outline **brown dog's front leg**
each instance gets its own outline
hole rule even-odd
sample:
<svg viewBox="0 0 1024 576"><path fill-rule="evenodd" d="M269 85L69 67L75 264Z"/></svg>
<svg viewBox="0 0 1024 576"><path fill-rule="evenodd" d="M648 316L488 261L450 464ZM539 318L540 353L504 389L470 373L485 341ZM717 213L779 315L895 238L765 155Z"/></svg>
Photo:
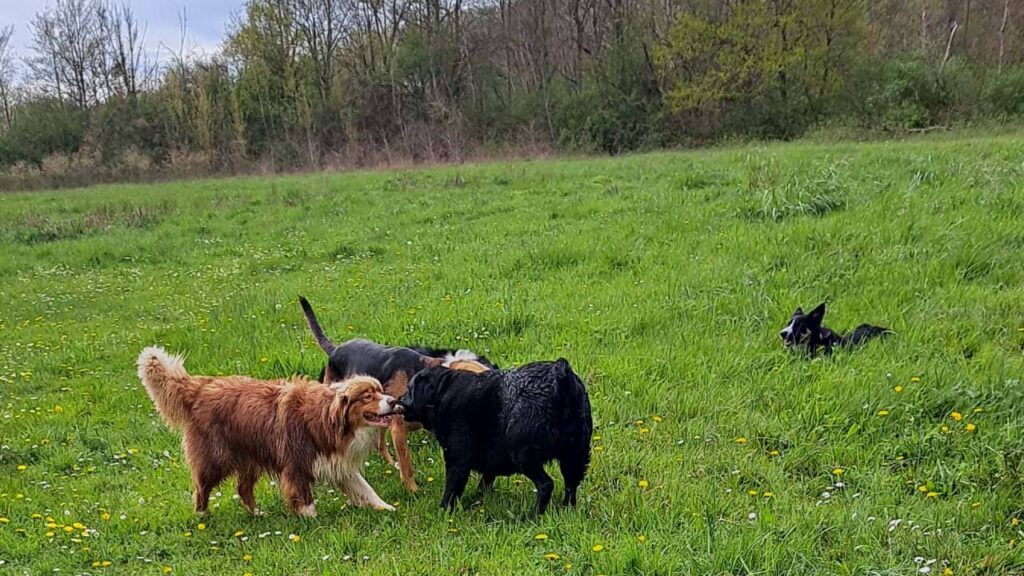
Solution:
<svg viewBox="0 0 1024 576"><path fill-rule="evenodd" d="M418 487L414 479L410 454L407 439L407 428L403 417L397 415L392 417L392 422L390 428L395 450L396 456L398 460L400 476L403 483L410 492L418 492Z"/></svg>
<svg viewBox="0 0 1024 576"><path fill-rule="evenodd" d="M379 433L377 447L379 452L389 466L397 468L395 460L392 458L387 439L385 430L381 429Z"/></svg>

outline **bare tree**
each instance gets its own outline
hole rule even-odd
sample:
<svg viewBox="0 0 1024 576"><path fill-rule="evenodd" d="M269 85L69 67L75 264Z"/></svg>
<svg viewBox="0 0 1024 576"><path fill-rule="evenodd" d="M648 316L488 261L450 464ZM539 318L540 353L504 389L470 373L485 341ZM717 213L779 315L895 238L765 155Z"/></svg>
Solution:
<svg viewBox="0 0 1024 576"><path fill-rule="evenodd" d="M12 125L14 79L16 71L11 42L14 31L13 24L0 29L0 107L7 130Z"/></svg>
<svg viewBox="0 0 1024 576"><path fill-rule="evenodd" d="M106 67L105 74L111 80L110 92L123 97L133 98L138 94L140 87L150 70L144 51L144 44L145 31L136 18L130 5L126 3L117 4L109 3L100 6L98 11L100 28L105 42L104 59Z"/></svg>
<svg viewBox="0 0 1024 576"><path fill-rule="evenodd" d="M1005 35L1009 13L1009 0L1004 0L1003 14L999 31L998 69L998 72L1001 73L1003 68L1005 51Z"/></svg>
<svg viewBox="0 0 1024 576"><path fill-rule="evenodd" d="M335 77L335 64L337 60L339 48L346 35L351 15L351 8L345 0L293 0L293 11L295 24L299 30L303 44L316 70L317 87L321 100L326 101L330 99Z"/></svg>
<svg viewBox="0 0 1024 576"><path fill-rule="evenodd" d="M33 33L36 57L29 62L37 80L49 85L60 99L68 98L77 106L84 108L101 99L104 44L99 20L100 6L97 0L58 0L53 8L37 14L31 25Z"/></svg>

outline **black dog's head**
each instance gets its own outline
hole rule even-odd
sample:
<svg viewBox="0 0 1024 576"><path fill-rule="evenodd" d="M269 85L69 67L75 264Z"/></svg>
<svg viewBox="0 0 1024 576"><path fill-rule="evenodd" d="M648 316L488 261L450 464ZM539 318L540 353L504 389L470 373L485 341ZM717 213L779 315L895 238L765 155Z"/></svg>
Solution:
<svg viewBox="0 0 1024 576"><path fill-rule="evenodd" d="M809 313L805 314L801 308L797 308L788 324L780 332L780 336L787 348L797 345L802 345L806 346L812 344L822 330L822 324L826 309L825 303L821 303Z"/></svg>
<svg viewBox="0 0 1024 576"><path fill-rule="evenodd" d="M401 413L406 421L421 423L428 430L433 427L436 410L443 397L454 371L444 367L433 367L421 371L415 374L408 384L407 391L398 401L396 412Z"/></svg>

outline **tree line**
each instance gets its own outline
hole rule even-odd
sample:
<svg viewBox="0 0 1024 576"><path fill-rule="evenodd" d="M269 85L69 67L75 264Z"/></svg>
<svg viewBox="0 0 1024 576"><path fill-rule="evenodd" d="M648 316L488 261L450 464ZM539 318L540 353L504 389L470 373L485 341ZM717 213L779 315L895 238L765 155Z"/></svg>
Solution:
<svg viewBox="0 0 1024 576"><path fill-rule="evenodd" d="M459 160L469 156L563 149L617 152L666 146L697 145L731 137L792 138L816 126L832 124L875 130L925 130L958 122L1024 115L1024 7L1015 0L247 0L241 4L216 55L196 55L183 43L161 62L151 62L144 48L144 27L128 5L104 0L58 0L30 21L31 48L15 55L11 26L0 31L0 186L47 185L258 170L271 171L390 162Z"/></svg>

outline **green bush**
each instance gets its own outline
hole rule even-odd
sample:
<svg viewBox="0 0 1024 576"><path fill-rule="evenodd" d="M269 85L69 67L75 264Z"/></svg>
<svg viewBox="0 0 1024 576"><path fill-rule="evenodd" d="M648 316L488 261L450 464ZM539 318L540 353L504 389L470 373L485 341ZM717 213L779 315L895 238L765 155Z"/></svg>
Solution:
<svg viewBox="0 0 1024 576"><path fill-rule="evenodd" d="M948 86L938 76L935 67L919 58L911 56L890 59L868 61L858 70L845 95L849 106L864 125L884 129L906 129L927 127L938 121L955 100Z"/></svg>
<svg viewBox="0 0 1024 576"><path fill-rule="evenodd" d="M74 154L81 148L87 124L87 113L53 99L39 99L31 102L19 108L11 127L0 139L0 166L9 166L19 162L29 162L40 166L45 157L54 154Z"/></svg>
<svg viewBox="0 0 1024 576"><path fill-rule="evenodd" d="M1001 73L991 74L985 82L983 100L987 111L992 114L1004 116L1013 116L1024 115L1024 64L1004 69Z"/></svg>

